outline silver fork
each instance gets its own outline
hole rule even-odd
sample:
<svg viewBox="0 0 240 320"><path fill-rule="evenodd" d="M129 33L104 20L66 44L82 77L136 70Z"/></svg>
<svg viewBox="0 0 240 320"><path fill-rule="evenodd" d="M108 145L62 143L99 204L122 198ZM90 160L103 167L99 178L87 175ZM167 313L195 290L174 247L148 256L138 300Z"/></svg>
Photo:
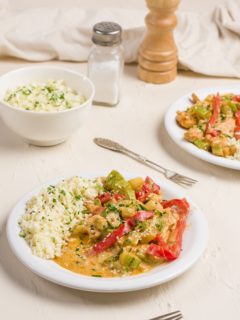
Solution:
<svg viewBox="0 0 240 320"><path fill-rule="evenodd" d="M169 313L159 316L149 319L150 320L179 320L183 318L183 317L180 311L175 311L170 313Z"/></svg>
<svg viewBox="0 0 240 320"><path fill-rule="evenodd" d="M190 187L191 186L197 182L197 180L188 177L177 173L168 169L167 169L152 161L126 148L120 144L116 142L109 139L101 138L94 138L94 142L99 146L109 149L113 151L119 152L129 156L144 164L149 166L163 173L167 179L171 180L179 185L186 187Z"/></svg>

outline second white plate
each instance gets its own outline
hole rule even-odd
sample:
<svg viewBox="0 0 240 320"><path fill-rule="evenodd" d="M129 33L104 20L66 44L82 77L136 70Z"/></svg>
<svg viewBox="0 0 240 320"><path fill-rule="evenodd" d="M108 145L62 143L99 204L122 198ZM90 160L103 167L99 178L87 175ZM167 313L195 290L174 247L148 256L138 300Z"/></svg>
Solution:
<svg viewBox="0 0 240 320"><path fill-rule="evenodd" d="M190 107L190 100L192 92L178 99L175 103L171 105L168 111L165 116L165 126L168 133L174 142L180 146L183 149L194 156L210 163L224 167L233 169L240 170L240 160L230 159L216 156L206 151L200 149L188 141L184 140L184 134L185 130L178 125L176 121L176 111L185 111L189 105ZM214 87L210 87L193 91L202 99L203 99L209 94L215 93L219 92L220 94L229 93L240 94L240 86L238 85L230 86Z"/></svg>

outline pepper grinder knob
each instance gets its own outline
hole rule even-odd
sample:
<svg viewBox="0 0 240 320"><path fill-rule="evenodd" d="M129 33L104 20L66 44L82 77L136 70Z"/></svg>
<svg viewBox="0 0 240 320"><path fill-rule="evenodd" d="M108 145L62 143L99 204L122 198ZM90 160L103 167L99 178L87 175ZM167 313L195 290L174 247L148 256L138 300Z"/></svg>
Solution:
<svg viewBox="0 0 240 320"><path fill-rule="evenodd" d="M173 35L173 30L178 22L174 13L178 6L180 0L145 0L150 11L148 15L146 16L145 21L147 28L147 32L142 44L140 45L138 59L138 76L141 80L156 84L166 83L175 79L177 72L177 50Z"/></svg>

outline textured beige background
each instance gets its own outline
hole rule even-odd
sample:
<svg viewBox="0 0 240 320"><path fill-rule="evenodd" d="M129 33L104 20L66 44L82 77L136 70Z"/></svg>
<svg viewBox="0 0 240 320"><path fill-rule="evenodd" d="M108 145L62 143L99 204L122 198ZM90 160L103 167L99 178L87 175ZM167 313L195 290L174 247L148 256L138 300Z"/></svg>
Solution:
<svg viewBox="0 0 240 320"><path fill-rule="evenodd" d="M170 310L181 309L187 320L212 320L239 319L240 313L240 261L238 244L240 240L239 232L240 218L239 200L240 184L240 172L214 166L194 158L178 148L167 136L162 123L164 114L170 104L180 96L196 88L236 83L240 80L231 79L209 78L189 73L182 72L174 82L159 87L138 81L136 77L136 66L126 66L124 76L122 102L115 108L94 107L91 118L67 143L51 148L39 148L26 145L7 129L0 120L0 193L1 197L0 216L0 319L7 320L53 320L79 319L88 320L144 320ZM24 194L43 181L78 170L93 171L115 168L126 171L132 171L156 176L157 173L128 158L97 147L91 141L96 136L103 136L112 138L160 163L198 179L199 183L190 190L186 191L203 210L209 222L211 234L208 248L202 257L192 269L181 277L166 284L155 288L133 293L117 294L100 294L86 293L57 286L36 276L19 263L10 250L6 240L5 223L12 206ZM97 2L99 6L143 7L144 3L139 0L117 1L77 1L61 1L61 5L71 5L78 4L85 7L91 7ZM208 10L210 0L195 1L197 0L182 1L181 9L201 11ZM12 69L31 64L20 61L8 60L0 61L0 75ZM17 7L59 4L59 1L12 1ZM48 64L62 65L86 73L86 64L50 62ZM212 5L219 1L210 1Z"/></svg>

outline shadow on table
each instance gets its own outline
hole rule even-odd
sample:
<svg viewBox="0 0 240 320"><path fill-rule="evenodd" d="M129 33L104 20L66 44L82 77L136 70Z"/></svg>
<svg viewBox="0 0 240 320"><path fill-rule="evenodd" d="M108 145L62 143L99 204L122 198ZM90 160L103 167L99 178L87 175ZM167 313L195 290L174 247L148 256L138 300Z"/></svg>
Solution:
<svg viewBox="0 0 240 320"><path fill-rule="evenodd" d="M14 133L6 126L1 118L0 119L0 149L21 149L26 148L27 144L26 144Z"/></svg>
<svg viewBox="0 0 240 320"><path fill-rule="evenodd" d="M143 291L124 293L97 293L85 292L60 286L52 283L39 277L30 271L18 261L11 251L6 236L5 225L0 236L0 267L13 288L17 286L24 290L24 295L28 295L31 296L36 295L38 299L51 301L56 304L60 305L64 304L68 305L75 305L80 304L89 306L93 305L102 309L102 312L106 308L111 308L111 306L118 307L130 307L137 306L142 303L147 299L158 299L159 305L164 312L168 309L172 309L174 306L165 303L161 306L161 294L166 294L170 286L172 287L178 284L179 281L186 276L184 274L179 278L169 282L166 284L149 289L141 290Z"/></svg>
<svg viewBox="0 0 240 320"><path fill-rule="evenodd" d="M209 78L216 79L220 78L217 76L212 75L207 75L207 76L203 74L197 73L193 71L189 70L184 70L180 69L179 71L178 69L178 74L183 78L187 78L204 79ZM131 62L133 63L128 63L125 65L124 72L127 75L131 78L134 78L140 81L142 81L138 79L137 69L137 65L139 65L135 62ZM160 85L162 86L165 85L171 85L171 81L170 83L166 83ZM220 77L222 78L228 80L232 78L226 77ZM233 77L232 80L235 80ZM178 78L174 79L177 80L177 79ZM145 83L147 82L142 82Z"/></svg>
<svg viewBox="0 0 240 320"><path fill-rule="evenodd" d="M197 172L201 172L207 176L216 176L224 180L230 180L240 178L240 171L226 168L212 164L196 158L182 149L176 144L172 140L167 133L164 124L163 120L159 123L159 127L157 129L157 134L158 140L161 145L169 155L171 157L175 159L184 166L193 170ZM187 172L179 172L186 175L187 175ZM169 168L177 171L177 167L175 168Z"/></svg>
<svg viewBox="0 0 240 320"><path fill-rule="evenodd" d="M124 74L125 74L132 78L138 79L137 74L137 63L129 63L125 65L124 70Z"/></svg>
<svg viewBox="0 0 240 320"><path fill-rule="evenodd" d="M54 148L58 148L58 147L63 145L64 144L60 144L48 147L44 146L44 147L39 146L31 145L23 141L20 137L7 127L3 121L0 116L0 152L1 154L1 150L13 151L13 152L21 150L25 150L32 149L30 150L45 149L49 149L54 150Z"/></svg>
<svg viewBox="0 0 240 320"><path fill-rule="evenodd" d="M203 79L203 80L207 78L208 79L219 79L219 76L215 75L207 75L195 72L190 70L178 69L178 74L182 75L181 76L181 77L188 78L194 78L192 77L199 79ZM225 76L226 77L222 76L221 75L221 79L224 80L231 80L236 81L236 78L232 77L232 78Z"/></svg>

